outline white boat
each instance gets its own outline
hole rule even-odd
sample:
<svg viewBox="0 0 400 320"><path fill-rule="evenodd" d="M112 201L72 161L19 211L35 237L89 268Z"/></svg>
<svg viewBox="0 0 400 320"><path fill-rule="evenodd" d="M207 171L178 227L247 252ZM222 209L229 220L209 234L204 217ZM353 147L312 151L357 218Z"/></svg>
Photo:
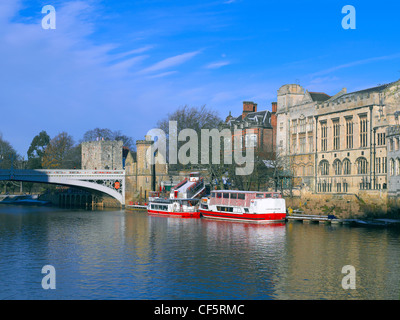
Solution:
<svg viewBox="0 0 400 320"><path fill-rule="evenodd" d="M202 198L200 205L200 212L203 217L209 218L240 221L261 223L276 222L281 222L285 221L286 215L286 207L285 200L280 193L276 192L237 191L235 190L215 190L211 192L210 197Z"/></svg>
<svg viewBox="0 0 400 320"><path fill-rule="evenodd" d="M176 185L171 191L169 197L153 196L149 198L149 202L147 208L148 213L151 214L168 215L179 216L189 218L200 218L201 216L198 207L201 195L205 192L205 186L203 178L200 177L198 172L194 172L189 175L189 179L185 179ZM156 195L153 192L152 195Z"/></svg>

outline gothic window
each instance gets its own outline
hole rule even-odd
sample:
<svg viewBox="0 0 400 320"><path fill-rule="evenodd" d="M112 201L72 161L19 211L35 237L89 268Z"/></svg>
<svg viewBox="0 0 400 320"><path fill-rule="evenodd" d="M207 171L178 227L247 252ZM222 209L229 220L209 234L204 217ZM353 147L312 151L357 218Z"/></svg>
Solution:
<svg viewBox="0 0 400 320"><path fill-rule="evenodd" d="M299 139L300 149L300 153L305 153L306 151L306 138L305 136L301 136Z"/></svg>
<svg viewBox="0 0 400 320"><path fill-rule="evenodd" d="M346 121L346 148L348 149L352 149L353 147L353 119L351 118L347 118Z"/></svg>
<svg viewBox="0 0 400 320"><path fill-rule="evenodd" d="M306 118L302 118L304 119L299 119L299 132L302 133L306 132Z"/></svg>
<svg viewBox="0 0 400 320"><path fill-rule="evenodd" d="M360 147L367 147L368 141L367 136L368 138L367 132L368 134L368 123L367 116L360 116Z"/></svg>
<svg viewBox="0 0 400 320"><path fill-rule="evenodd" d="M319 165L320 173L320 174L324 176L325 175L329 175L329 164L327 160L322 160Z"/></svg>
<svg viewBox="0 0 400 320"><path fill-rule="evenodd" d="M344 160L343 161L343 174L346 175L350 175L351 173L351 164L349 160L350 159L346 159Z"/></svg>
<svg viewBox="0 0 400 320"><path fill-rule="evenodd" d="M367 160L363 157L359 157L356 162L357 168L357 173L360 174L367 174L368 172L368 164Z"/></svg>
<svg viewBox="0 0 400 320"><path fill-rule="evenodd" d="M400 175L400 160L398 157L396 160L396 175Z"/></svg>
<svg viewBox="0 0 400 320"><path fill-rule="evenodd" d="M327 149L327 132L328 130L326 120L325 122L321 122L321 151L326 151Z"/></svg>
<svg viewBox="0 0 400 320"><path fill-rule="evenodd" d="M335 150L339 150L340 148L340 124L338 119L332 121L333 125L333 149Z"/></svg>
<svg viewBox="0 0 400 320"><path fill-rule="evenodd" d="M341 160L336 159L333 164L334 170L335 171L335 175L341 175L342 173L342 165L340 161Z"/></svg>

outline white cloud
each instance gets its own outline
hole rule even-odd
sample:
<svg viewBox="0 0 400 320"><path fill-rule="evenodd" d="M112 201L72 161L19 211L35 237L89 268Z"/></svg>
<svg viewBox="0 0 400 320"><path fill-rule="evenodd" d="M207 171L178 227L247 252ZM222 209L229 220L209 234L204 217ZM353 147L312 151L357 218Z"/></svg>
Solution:
<svg viewBox="0 0 400 320"><path fill-rule="evenodd" d="M210 69L216 69L230 64L230 62L228 61L221 61L217 62L211 63L205 66L205 68Z"/></svg>
<svg viewBox="0 0 400 320"><path fill-rule="evenodd" d="M180 65L188 61L200 53L200 51L193 51L195 52L190 52L178 55L168 58L167 58L144 69L139 72L141 74L152 73L150 72L158 71Z"/></svg>
<svg viewBox="0 0 400 320"><path fill-rule="evenodd" d="M379 61L396 59L400 58L400 52L395 54L382 56L363 59L339 65L311 74L311 76L319 76L328 74L336 71L341 69L350 68L355 66L367 64Z"/></svg>

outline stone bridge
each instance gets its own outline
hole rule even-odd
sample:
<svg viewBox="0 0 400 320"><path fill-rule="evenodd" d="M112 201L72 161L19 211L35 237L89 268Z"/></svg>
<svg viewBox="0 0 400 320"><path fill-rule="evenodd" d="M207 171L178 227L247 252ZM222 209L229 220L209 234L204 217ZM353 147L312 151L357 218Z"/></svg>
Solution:
<svg viewBox="0 0 400 320"><path fill-rule="evenodd" d="M125 204L125 170L70 170L66 169L58 170L29 170L11 169L9 170L0 170L0 181L17 181L43 183L55 184L59 185L83 188L102 192L118 200L123 207Z"/></svg>

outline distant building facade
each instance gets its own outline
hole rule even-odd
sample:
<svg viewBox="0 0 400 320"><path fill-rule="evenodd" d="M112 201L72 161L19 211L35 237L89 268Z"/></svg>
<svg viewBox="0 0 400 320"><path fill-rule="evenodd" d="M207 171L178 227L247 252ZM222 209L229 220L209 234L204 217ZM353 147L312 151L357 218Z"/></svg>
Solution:
<svg viewBox="0 0 400 320"><path fill-rule="evenodd" d="M293 174L296 186L302 187L307 186L313 193L349 193L356 194L361 191L378 190L387 190L387 158L386 141L387 127L395 124L395 112L400 110L400 80L392 83L350 93L344 88L334 96L330 96L324 93L310 92L306 91L300 86L296 84L283 85L278 91L277 124L277 150L280 155L289 159L288 165Z"/></svg>
<svg viewBox="0 0 400 320"><path fill-rule="evenodd" d="M397 125L389 126L386 132L387 148L388 170L388 198L395 199L400 196L400 126L398 123ZM396 118L399 116L396 114Z"/></svg>
<svg viewBox="0 0 400 320"><path fill-rule="evenodd" d="M82 169L93 170L98 170L102 169L109 170L123 170L123 141L107 141L101 140L99 141L90 141L82 143L82 164L81 162Z"/></svg>

